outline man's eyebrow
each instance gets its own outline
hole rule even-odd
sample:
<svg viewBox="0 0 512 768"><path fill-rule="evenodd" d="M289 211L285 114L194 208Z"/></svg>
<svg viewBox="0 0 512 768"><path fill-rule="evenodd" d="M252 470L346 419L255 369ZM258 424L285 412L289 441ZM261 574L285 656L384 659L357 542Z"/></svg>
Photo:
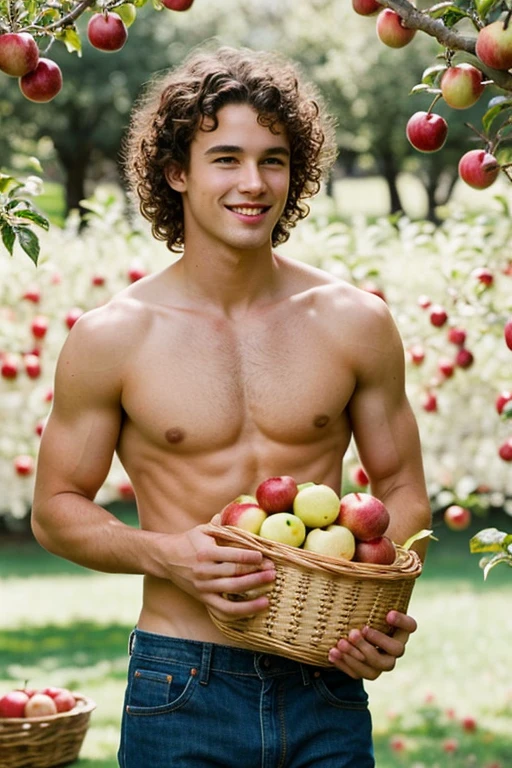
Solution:
<svg viewBox="0 0 512 768"><path fill-rule="evenodd" d="M243 148L237 145L216 145L211 147L205 151L205 155L220 154L240 154L244 152ZM282 155L288 157L290 156L290 152L287 147L281 146L271 147L265 149L263 155Z"/></svg>

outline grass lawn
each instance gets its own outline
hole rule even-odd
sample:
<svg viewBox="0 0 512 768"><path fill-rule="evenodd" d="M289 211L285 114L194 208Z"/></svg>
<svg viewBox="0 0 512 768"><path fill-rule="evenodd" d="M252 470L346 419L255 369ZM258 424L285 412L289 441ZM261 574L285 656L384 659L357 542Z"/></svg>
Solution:
<svg viewBox="0 0 512 768"><path fill-rule="evenodd" d="M477 557L468 554L469 531L455 534L439 525L436 532L441 541L432 543L426 570L416 585L410 609L421 627L394 671L367 685L373 714L378 768L498 768L509 768L512 763L512 681L510 677L510 638L512 634L512 573L505 565L494 570L484 585ZM140 577L96 574L51 556L33 542L0 540L0 689L2 693L28 679L32 685L65 685L80 690L98 702L77 764L84 768L114 768L124 687L127 637L137 618L141 592ZM511 519L480 523L474 530L491 524L506 527ZM468 721L464 729L463 717L474 717L475 727Z"/></svg>

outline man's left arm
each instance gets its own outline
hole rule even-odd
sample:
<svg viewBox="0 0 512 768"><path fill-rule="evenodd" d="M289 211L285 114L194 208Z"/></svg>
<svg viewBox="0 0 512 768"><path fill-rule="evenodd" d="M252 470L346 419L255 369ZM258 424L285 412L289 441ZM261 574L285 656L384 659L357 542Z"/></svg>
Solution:
<svg viewBox="0 0 512 768"><path fill-rule="evenodd" d="M385 504L390 514L390 524L386 533L395 543L402 544L413 534L430 527L431 521L430 505L425 483L417 424L405 392L405 366L403 344L387 307L378 298L370 320L366 316L366 338L371 338L371 347L361 346L356 368L356 386L349 405L349 414L355 442L361 461L370 480L370 492ZM348 638L340 640L329 656L331 662L352 677L374 680L383 672L393 669L397 659L403 655L407 641L417 626L414 618L391 610L386 619L393 628L392 637L368 627L351 631ZM428 538L413 545L421 558L425 557ZM372 327L368 337L368 321Z"/></svg>

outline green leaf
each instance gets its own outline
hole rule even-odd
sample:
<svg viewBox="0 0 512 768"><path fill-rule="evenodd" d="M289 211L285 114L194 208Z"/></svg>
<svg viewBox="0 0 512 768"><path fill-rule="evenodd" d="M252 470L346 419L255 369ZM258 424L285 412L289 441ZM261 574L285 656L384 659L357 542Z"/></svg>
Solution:
<svg viewBox="0 0 512 768"><path fill-rule="evenodd" d="M416 85L410 90L409 95L414 95L418 93L437 93L440 91L437 89L435 89L431 86L425 83L421 83Z"/></svg>
<svg viewBox="0 0 512 768"><path fill-rule="evenodd" d="M451 6L449 9L442 14L443 24L448 28L453 27L463 19L470 18L470 14L467 12L455 6Z"/></svg>
<svg viewBox="0 0 512 768"><path fill-rule="evenodd" d="M20 225L13 227L15 233L18 239L20 246L36 265L37 265L40 249L39 241L37 235L27 226Z"/></svg>
<svg viewBox="0 0 512 768"><path fill-rule="evenodd" d="M13 252L13 248L15 240L15 234L13 228L8 224L4 223L1 229L2 240L4 245L11 256L12 256Z"/></svg>
<svg viewBox="0 0 512 768"><path fill-rule="evenodd" d="M407 540L403 545L403 549L409 550L415 542L428 537L433 540L437 541L438 539L432 535L433 531L429 529L423 529L418 532L407 539Z"/></svg>
<svg viewBox="0 0 512 768"><path fill-rule="evenodd" d="M483 569L484 573L484 580L486 580L489 573L493 568L502 563L505 563L512 567L512 557L502 552L489 559L485 565Z"/></svg>
<svg viewBox="0 0 512 768"><path fill-rule="evenodd" d="M43 216L37 212L31 209L26 209L19 211L15 211L13 212L16 218L28 219L37 225L41 227L46 231L50 230L49 229L49 221Z"/></svg>
<svg viewBox="0 0 512 768"><path fill-rule="evenodd" d="M491 11L493 6L498 4L499 0L475 0L476 9L480 17L484 17Z"/></svg>
<svg viewBox="0 0 512 768"><path fill-rule="evenodd" d="M428 15L432 18L441 18L449 12L459 12L462 10L454 3L449 4L443 3L439 3L439 5L434 7L430 9Z"/></svg>
<svg viewBox="0 0 512 768"><path fill-rule="evenodd" d="M429 67L423 72L422 79L422 83L430 86L434 86L438 81L441 75L445 72L448 67L445 65L435 65Z"/></svg>
<svg viewBox="0 0 512 768"><path fill-rule="evenodd" d="M480 531L470 539L469 546L471 553L494 552L502 552L504 548L506 540L508 536L505 532L500 531L495 528L487 528Z"/></svg>
<svg viewBox="0 0 512 768"><path fill-rule="evenodd" d="M21 182L12 176L0 173L0 194L12 193L14 190L23 186Z"/></svg>
<svg viewBox="0 0 512 768"><path fill-rule="evenodd" d="M74 27L67 27L66 29L55 34L55 37L59 40L64 43L68 52L72 53L76 52L80 58L82 54L82 45L80 36Z"/></svg>
<svg viewBox="0 0 512 768"><path fill-rule="evenodd" d="M503 111L508 110L512 108L512 100L505 100L493 106L486 112L482 118L482 123L485 133L488 134L494 122L500 115Z"/></svg>

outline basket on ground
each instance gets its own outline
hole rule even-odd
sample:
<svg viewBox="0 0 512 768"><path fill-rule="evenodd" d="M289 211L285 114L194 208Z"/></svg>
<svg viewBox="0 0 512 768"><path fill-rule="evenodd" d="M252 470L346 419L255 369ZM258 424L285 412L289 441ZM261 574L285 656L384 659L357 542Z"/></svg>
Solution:
<svg viewBox="0 0 512 768"><path fill-rule="evenodd" d="M422 566L420 558L415 552L396 546L397 556L393 565L368 564L333 558L268 540L235 527L210 524L207 529L220 544L255 549L275 563L276 580L268 594L270 604L268 610L248 618L237 618L226 623L210 612L213 622L225 636L250 649L269 652L318 666L329 666L328 653L340 638L348 636L349 630L367 625L388 634L392 631L385 618L390 610L406 612L416 578L421 574Z"/></svg>
<svg viewBox="0 0 512 768"><path fill-rule="evenodd" d="M91 699L75 693L76 705L72 710L45 717L29 718L0 718L0 768L52 768L72 763L77 759L88 727L91 713L97 705Z"/></svg>

